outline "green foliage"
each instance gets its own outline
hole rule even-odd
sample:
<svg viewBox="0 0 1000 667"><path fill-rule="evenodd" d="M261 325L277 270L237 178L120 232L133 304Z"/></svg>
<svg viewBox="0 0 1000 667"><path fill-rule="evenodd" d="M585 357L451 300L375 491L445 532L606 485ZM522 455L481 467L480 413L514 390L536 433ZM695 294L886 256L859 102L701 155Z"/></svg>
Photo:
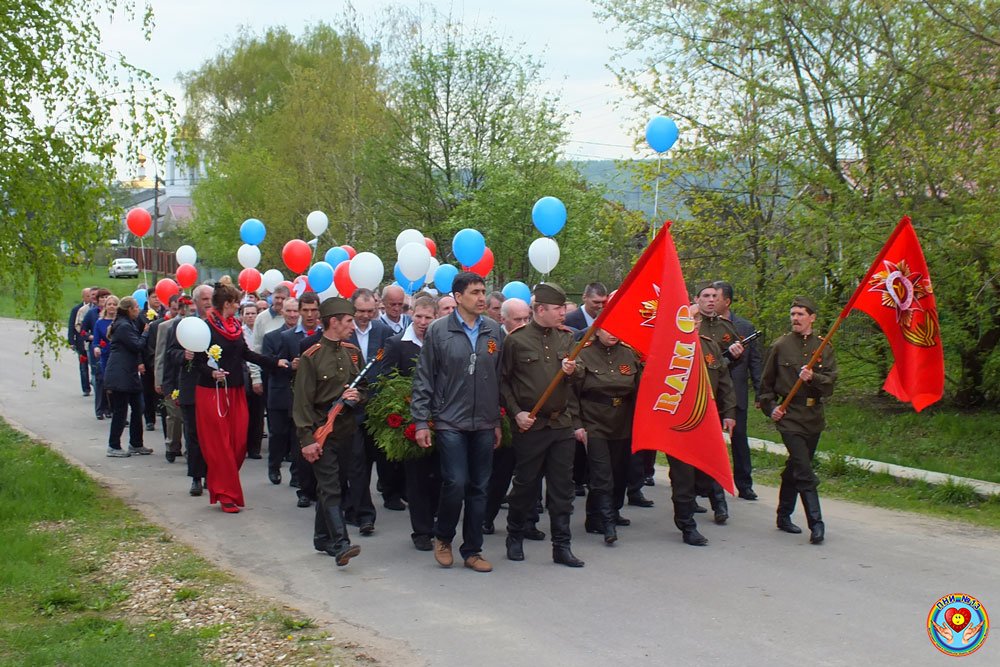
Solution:
<svg viewBox="0 0 1000 667"><path fill-rule="evenodd" d="M954 478L949 477L944 484L938 485L934 491L934 497L938 502L959 505L971 505L977 503L982 499L972 486L964 482L959 481Z"/></svg>
<svg viewBox="0 0 1000 667"><path fill-rule="evenodd" d="M391 461L403 461L422 457L428 455L434 447L424 449L419 447L413 438L415 430L410 411L410 403L412 391L412 377L400 375L397 370L380 378L373 388L374 395L366 405L367 420L364 425L372 435L376 443L386 454L387 459Z"/></svg>
<svg viewBox="0 0 1000 667"><path fill-rule="evenodd" d="M617 66L619 77L639 100L651 101L682 124L681 140L661 174L661 186L678 192L682 202L675 233L689 279L724 277L737 286L738 312L757 321L772 337L786 328L787 303L796 291L817 297L828 320L844 305L900 216L911 214L927 258L940 314L950 388L957 403L969 406L1000 401L1000 229L992 221L1000 199L1000 131L995 111L1000 105L1000 86L992 72L999 56L995 6L975 0L891 4L879 0L783 2L740 0L706 3L690 0L596 0L604 16L617 21L629 34L623 54L643 53L641 65ZM855 314L837 341L839 353L880 367L866 387L875 391L888 369L887 350L867 318ZM653 183L653 164L643 164L640 179Z"/></svg>
<svg viewBox="0 0 1000 667"><path fill-rule="evenodd" d="M138 18L135 4L130 0L45 0L39 3L3 0L0 15L0 97L4 101L0 126L0 230L0 281L13 293L20 308L32 307L31 314L40 322L35 341L42 350L54 350L59 344L64 313L58 309L59 286L70 257L89 256L103 239L116 236L122 212L110 184L114 177L114 161L121 153L138 154L140 147L161 155L166 143L166 121L172 100L157 92L152 76L102 48L99 24L103 15L123 10L128 18ZM152 26L152 14L147 6L138 22L147 35Z"/></svg>

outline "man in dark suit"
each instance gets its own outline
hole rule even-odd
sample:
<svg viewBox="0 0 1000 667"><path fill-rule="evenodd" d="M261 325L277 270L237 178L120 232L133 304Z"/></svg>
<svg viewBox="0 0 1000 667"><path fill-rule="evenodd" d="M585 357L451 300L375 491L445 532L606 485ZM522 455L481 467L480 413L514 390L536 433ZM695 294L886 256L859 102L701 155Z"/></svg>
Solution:
<svg viewBox="0 0 1000 667"><path fill-rule="evenodd" d="M399 510L406 509L401 499L404 493L405 479L401 464L389 463L364 426L366 415L364 409L356 411L359 427L355 433L348 471L349 494L345 509L349 521L355 522L361 535L366 536L373 534L376 514L370 491L371 471L372 463L376 463L380 486L386 509ZM374 293L370 290L361 288L350 297L355 309L354 328L348 342L359 348L362 356L358 364L362 369L370 359L384 357L385 342L393 335L392 329L378 319L377 301ZM381 364L377 361L364 376L370 386L381 373Z"/></svg>
<svg viewBox="0 0 1000 667"><path fill-rule="evenodd" d="M81 309L90 308L90 288L83 288L81 295L81 303L76 304L71 310L68 321L67 342L79 357L80 379L83 396L90 396L91 392L89 365L85 343L77 326L78 315Z"/></svg>
<svg viewBox="0 0 1000 667"><path fill-rule="evenodd" d="M747 432L748 398L748 380L753 384L756 404L759 395L763 364L763 358L758 340L754 340L745 345L742 354L730 361L729 369L737 400L736 424L731 437L731 444L734 466L734 479L739 497L748 500L757 500L757 495L753 489L751 460ZM731 321L742 340L754 333L755 327L751 322L732 313L730 309L734 296L733 285L724 281L717 281L712 284L720 292L716 307L718 315Z"/></svg>
<svg viewBox="0 0 1000 667"><path fill-rule="evenodd" d="M435 449L430 454L403 462L406 494L412 529L411 538L416 549L423 551L431 551L435 516L440 496L441 485L439 456ZM411 315L413 320L404 331L387 339L382 364L383 373L390 373L397 369L401 376L409 377L413 374L427 328L434 319L437 309L433 297L425 296L417 299L414 303Z"/></svg>
<svg viewBox="0 0 1000 667"><path fill-rule="evenodd" d="M267 374L267 419L269 432L268 445L268 479L275 485L281 484L281 464L289 455L294 435L294 427L291 414L292 404L291 368L285 369L277 368ZM268 333L263 337L262 354L273 357L279 357L282 349L281 333L298 325L299 307L297 299L289 297L283 300L281 314L284 322L281 327Z"/></svg>

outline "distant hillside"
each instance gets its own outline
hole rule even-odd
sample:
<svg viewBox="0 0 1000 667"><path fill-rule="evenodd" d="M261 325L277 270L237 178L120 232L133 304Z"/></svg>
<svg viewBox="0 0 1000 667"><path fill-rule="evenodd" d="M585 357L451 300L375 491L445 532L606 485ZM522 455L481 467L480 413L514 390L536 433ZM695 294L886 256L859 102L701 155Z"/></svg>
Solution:
<svg viewBox="0 0 1000 667"><path fill-rule="evenodd" d="M641 211L648 217L653 217L654 195L652 188L644 191L634 179L634 173L629 167L627 163L610 160L593 160L591 161L573 161L569 163L578 170L590 185L606 188L609 199L620 202L629 209ZM662 187L659 194L658 217L662 219L679 217L686 209L678 200L677 191Z"/></svg>

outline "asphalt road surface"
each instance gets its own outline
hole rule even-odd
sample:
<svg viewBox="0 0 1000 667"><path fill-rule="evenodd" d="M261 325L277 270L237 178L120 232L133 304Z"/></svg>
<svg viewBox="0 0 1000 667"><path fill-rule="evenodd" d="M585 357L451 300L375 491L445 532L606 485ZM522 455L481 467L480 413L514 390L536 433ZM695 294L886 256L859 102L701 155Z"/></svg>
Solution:
<svg viewBox="0 0 1000 667"><path fill-rule="evenodd" d="M760 502L730 499L730 524L718 527L701 514L700 528L712 543L706 549L685 546L673 525L665 471L658 471L657 485L646 490L655 508L624 508L633 525L620 530L618 545L608 548L598 536L584 533L582 498L573 517L574 551L587 565L579 570L553 564L548 543L526 542L526 562L506 561L502 533L486 537L484 554L494 565L494 572L480 575L458 565L448 570L437 567L432 554L413 549L407 513L384 510L379 499L375 535L352 538L363 547L361 556L342 569L311 547L313 511L296 508L293 489L268 483L265 461L248 460L241 471L248 507L239 515L226 515L202 497L189 497L184 462L166 463L161 432L144 434L155 455L112 460L105 455L109 422L94 420L92 398L81 397L75 356L67 353L52 365L52 379L43 379L39 359L29 354L31 336L26 322L0 318L0 413L80 464L160 524L267 595L339 622L339 627L387 664L488 665L915 665L956 664L932 646L924 629L930 607L943 595L960 592L975 596L1000 620L1000 535L994 531L824 498L827 541L821 546L808 545L807 533L792 536L774 530L775 490L759 486ZM994 636L962 665L1000 665L1000 637ZM804 526L801 510L793 519ZM549 533L545 516L539 526Z"/></svg>

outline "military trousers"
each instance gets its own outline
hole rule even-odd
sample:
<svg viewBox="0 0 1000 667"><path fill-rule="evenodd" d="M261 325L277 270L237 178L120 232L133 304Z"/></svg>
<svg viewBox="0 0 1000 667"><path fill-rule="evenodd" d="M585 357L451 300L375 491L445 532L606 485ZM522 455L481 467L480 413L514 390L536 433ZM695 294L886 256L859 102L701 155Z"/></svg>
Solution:
<svg viewBox="0 0 1000 667"><path fill-rule="evenodd" d="M341 483L340 464L341 452L345 447L349 447L349 443L337 442L332 436L327 438L322 454L319 459L311 464L311 472L315 479L316 499L326 507L333 507L341 504ZM303 458L300 462L304 468L309 465ZM349 440L354 436L348 436Z"/></svg>
<svg viewBox="0 0 1000 667"><path fill-rule="evenodd" d="M679 504L686 505L695 501L697 490L698 471L694 466L667 454L669 466L669 476L671 484L671 498L676 507Z"/></svg>
<svg viewBox="0 0 1000 667"><path fill-rule="evenodd" d="M590 473L590 490L617 498L617 490L623 498L627 483L629 459L631 455L631 439L609 439L597 437L588 437L587 453Z"/></svg>
<svg viewBox="0 0 1000 667"><path fill-rule="evenodd" d="M572 514L574 496L573 469L576 446L573 430L569 427L554 429L548 427L523 433L514 433L512 442L516 458L512 489L509 495L510 512L522 521L530 515L538 497L540 478L545 476L547 505L551 517Z"/></svg>
<svg viewBox="0 0 1000 667"><path fill-rule="evenodd" d="M820 434L808 434L788 432L782 432L781 436L789 455L781 475L782 485L789 485L793 487L799 492L813 491L817 489L819 481L812 467L812 461L817 450Z"/></svg>

